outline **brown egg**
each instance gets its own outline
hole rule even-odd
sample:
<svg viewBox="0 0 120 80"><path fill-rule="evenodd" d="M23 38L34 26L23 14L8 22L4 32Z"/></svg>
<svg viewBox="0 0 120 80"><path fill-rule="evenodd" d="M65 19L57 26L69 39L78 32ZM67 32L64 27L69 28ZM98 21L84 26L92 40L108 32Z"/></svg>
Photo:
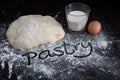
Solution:
<svg viewBox="0 0 120 80"><path fill-rule="evenodd" d="M90 22L88 26L88 32L93 35L95 35L99 33L101 29L101 23L99 21L93 20L95 21Z"/></svg>

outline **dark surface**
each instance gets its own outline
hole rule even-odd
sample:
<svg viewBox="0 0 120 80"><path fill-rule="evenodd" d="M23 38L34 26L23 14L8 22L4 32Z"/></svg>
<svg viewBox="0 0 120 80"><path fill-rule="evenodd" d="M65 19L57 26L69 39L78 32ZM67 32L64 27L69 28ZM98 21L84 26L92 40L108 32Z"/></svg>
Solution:
<svg viewBox="0 0 120 80"><path fill-rule="evenodd" d="M112 38L112 35L116 39L120 40L120 17L119 2L112 0L114 1L102 0L75 0L63 0L65 1L59 0L60 1L56 0L54 1L48 0L50 1L44 0L39 1L37 0L8 0L10 1L5 0L1 0L0 3L0 24L5 24L6 26L10 24L11 22L17 18L22 15L32 14L36 14L49 15L54 16L58 13L57 12L61 11L63 16L61 17L65 16L64 13L64 9L67 4L73 2L81 2L85 3L89 5L91 9L89 21L88 22L95 19L95 20L99 20L102 23L106 23L102 25L105 25L107 24L106 31L106 33L110 33L108 32L111 31L111 34L109 34ZM89 65L87 72L89 73L81 72L83 77L84 76L86 75L92 77L88 79L87 78L84 80L119 80L120 78L120 76L119 76L116 78L111 74L103 72L100 72L97 68L96 66L96 69L92 69ZM114 45L112 45L113 49L114 52L111 52L112 56L114 56L119 58L120 54L120 45L119 47L118 43L114 43ZM6 62L6 66L4 70L0 69L0 80L7 80L8 76L7 78L8 73L7 69L8 67ZM16 76L13 71L13 74L10 80L17 80L15 76ZM30 76L28 79L24 79L27 80L33 80ZM77 73L76 74L75 79L78 80ZM45 79L43 78L42 80L45 80L46 78ZM120 67L119 64L118 67ZM86 68L85 65L84 68ZM72 80L74 80L73 77ZM73 70L75 71L77 70ZM76 72L72 72L74 73ZM30 78L32 79L29 79Z"/></svg>

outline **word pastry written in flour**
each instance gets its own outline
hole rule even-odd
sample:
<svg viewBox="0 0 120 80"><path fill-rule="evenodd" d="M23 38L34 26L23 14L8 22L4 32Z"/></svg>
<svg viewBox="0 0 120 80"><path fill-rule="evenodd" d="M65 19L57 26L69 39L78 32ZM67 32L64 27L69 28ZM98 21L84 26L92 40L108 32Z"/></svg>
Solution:
<svg viewBox="0 0 120 80"><path fill-rule="evenodd" d="M67 55L73 55L73 57L78 58L84 58L90 56L92 52L92 45L88 42L87 46L84 46L83 43L79 43L72 45L73 44L69 44L64 41L63 40L63 44L64 45L58 46L52 49L56 52L53 52L49 50L50 49L44 50L38 53L36 52L28 52L22 55L23 57L26 56L28 61L28 65L32 64L31 63L31 58L35 58L38 57L38 58L43 60L49 57L62 56L66 54ZM85 49L89 48L89 52L84 54L85 55L80 55L81 52L79 50L79 54L76 54L79 49L78 45L79 46L80 46ZM73 49L69 50L70 49L66 47L73 47Z"/></svg>

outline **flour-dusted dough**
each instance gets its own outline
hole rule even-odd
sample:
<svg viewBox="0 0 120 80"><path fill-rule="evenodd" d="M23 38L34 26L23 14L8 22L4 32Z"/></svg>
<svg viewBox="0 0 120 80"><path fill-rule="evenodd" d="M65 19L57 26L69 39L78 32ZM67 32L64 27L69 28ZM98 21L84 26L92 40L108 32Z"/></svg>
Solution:
<svg viewBox="0 0 120 80"><path fill-rule="evenodd" d="M10 25L8 30L6 34L7 38L11 45L13 45L15 48L23 50L32 48L33 47L37 46L41 44L50 43L56 42L58 40L62 39L65 35L65 33L61 25L53 18L49 16L35 15L26 15L28 16L23 16L19 18Z"/></svg>

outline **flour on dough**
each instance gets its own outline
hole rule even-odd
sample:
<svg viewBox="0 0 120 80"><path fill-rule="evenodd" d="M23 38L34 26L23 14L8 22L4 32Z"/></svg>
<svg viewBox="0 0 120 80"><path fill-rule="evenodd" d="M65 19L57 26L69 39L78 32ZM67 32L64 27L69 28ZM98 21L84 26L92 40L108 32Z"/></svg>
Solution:
<svg viewBox="0 0 120 80"><path fill-rule="evenodd" d="M10 25L8 29L6 34L7 38L11 45L13 45L15 48L23 50L32 48L41 44L52 43L57 41L58 40L62 39L65 35L65 33L62 27L55 19L50 16L34 15L26 15L28 16L24 16L20 17L12 23Z"/></svg>

